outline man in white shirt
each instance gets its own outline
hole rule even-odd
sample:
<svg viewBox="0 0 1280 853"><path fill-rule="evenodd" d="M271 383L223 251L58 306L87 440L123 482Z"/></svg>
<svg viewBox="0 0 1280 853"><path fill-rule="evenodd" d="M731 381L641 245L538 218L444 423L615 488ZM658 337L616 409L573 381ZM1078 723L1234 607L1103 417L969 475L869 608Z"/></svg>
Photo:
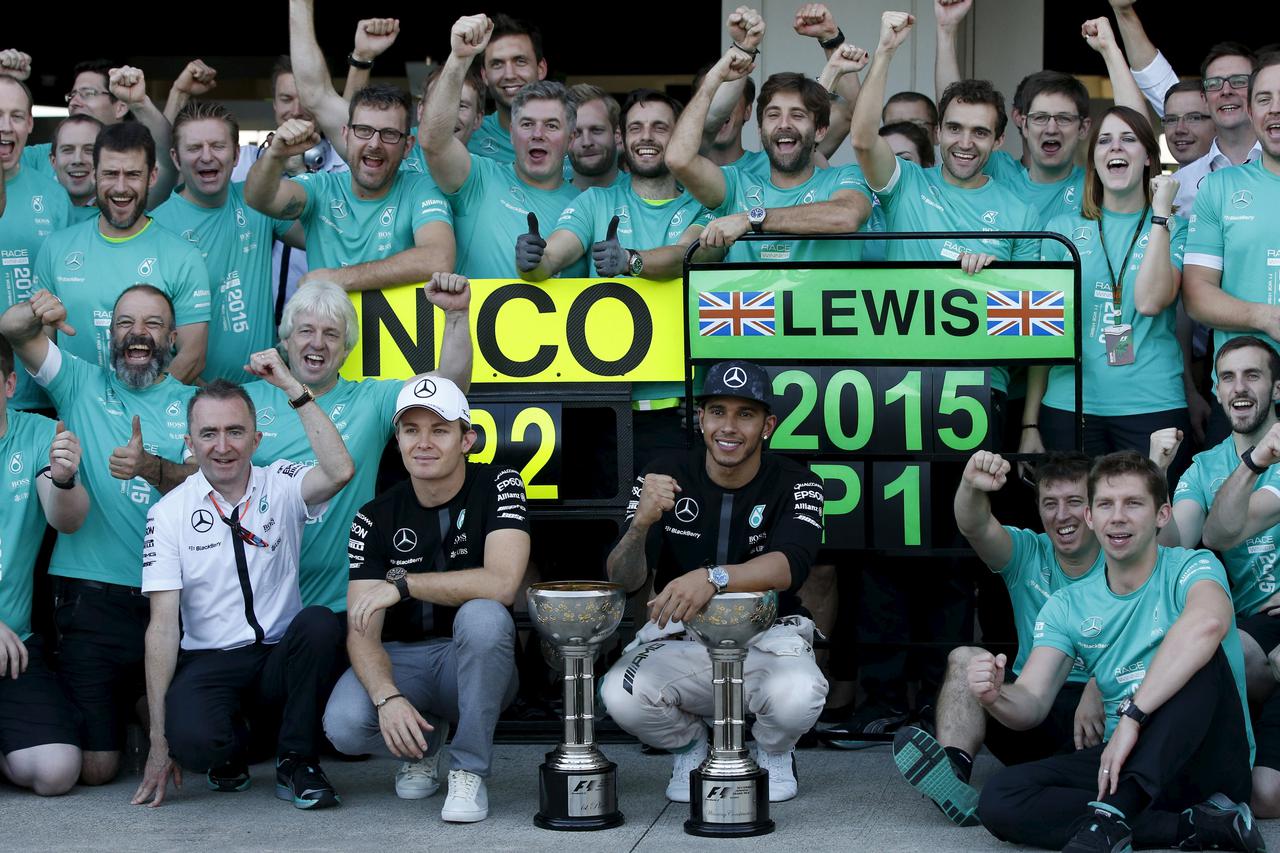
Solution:
<svg viewBox="0 0 1280 853"><path fill-rule="evenodd" d="M142 590L150 599L151 612L146 637L146 669L152 745L143 778L132 802L161 805L169 775L179 784L182 765L206 771L209 788L218 791L244 791L250 784L246 718L251 718L255 744L278 722L276 795L302 809L323 808L341 802L316 761L322 740L321 715L344 638L340 618L323 606L302 608L297 578L299 548L304 524L322 514L328 502L354 475L354 464L337 430L306 387L291 374L275 349L254 353L246 370L282 389L304 424L318 463L313 467L280 460L267 468L252 466L252 455L260 440L253 403L241 386L219 379L197 391L188 404L188 447L200 469L153 507L148 516L143 551Z"/></svg>

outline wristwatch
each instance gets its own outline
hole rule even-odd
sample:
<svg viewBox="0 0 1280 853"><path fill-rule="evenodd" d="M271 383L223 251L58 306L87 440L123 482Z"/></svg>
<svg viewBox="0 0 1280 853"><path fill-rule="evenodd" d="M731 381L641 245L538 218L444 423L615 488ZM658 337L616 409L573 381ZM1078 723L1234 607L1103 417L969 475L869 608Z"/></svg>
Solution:
<svg viewBox="0 0 1280 853"><path fill-rule="evenodd" d="M304 405L314 400L314 396L309 387L304 384L302 385L303 391L299 396L293 399L289 400L289 405L295 410L300 408Z"/></svg>
<svg viewBox="0 0 1280 853"><path fill-rule="evenodd" d="M708 581L716 590L717 594L724 593L730 581L729 575L726 569L719 565L712 565L707 567L707 577Z"/></svg>
<svg viewBox="0 0 1280 853"><path fill-rule="evenodd" d="M632 249L627 249L627 265L629 274L634 277L640 276L644 268L644 264L643 259L639 251Z"/></svg>
<svg viewBox="0 0 1280 853"><path fill-rule="evenodd" d="M400 594L400 602L408 600L411 596L406 578L407 572L405 568L401 567L391 567L386 573L385 580L396 587Z"/></svg>
<svg viewBox="0 0 1280 853"><path fill-rule="evenodd" d="M747 215L752 231L760 234L763 230L763 226L766 216L766 209L762 207L754 207L749 210Z"/></svg>
<svg viewBox="0 0 1280 853"><path fill-rule="evenodd" d="M1153 226L1161 226L1169 230L1169 216L1152 215L1150 221Z"/></svg>
<svg viewBox="0 0 1280 853"><path fill-rule="evenodd" d="M1251 454L1256 445L1252 445L1241 453L1240 457L1244 465L1250 470L1256 474L1262 474L1266 472L1267 467L1258 465L1253 459Z"/></svg>
<svg viewBox="0 0 1280 853"><path fill-rule="evenodd" d="M1133 701L1131 697L1125 697L1119 704L1117 708L1118 715L1126 716L1134 720L1140 727L1144 725L1149 716L1146 712L1142 711Z"/></svg>

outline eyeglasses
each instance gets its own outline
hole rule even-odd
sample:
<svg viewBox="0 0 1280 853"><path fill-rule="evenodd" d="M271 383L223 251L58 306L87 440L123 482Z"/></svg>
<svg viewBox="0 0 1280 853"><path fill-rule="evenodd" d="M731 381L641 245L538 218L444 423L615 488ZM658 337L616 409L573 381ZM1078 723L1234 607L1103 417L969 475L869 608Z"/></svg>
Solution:
<svg viewBox="0 0 1280 853"><path fill-rule="evenodd" d="M78 96L83 101L88 101L100 95L110 95L108 91L85 87L84 88L74 89L64 95L64 101L69 104L72 100Z"/></svg>
<svg viewBox="0 0 1280 853"><path fill-rule="evenodd" d="M1206 114L1198 112L1190 112L1182 115L1172 114L1165 114L1161 120L1163 127L1168 130L1174 128L1180 123L1184 123L1189 127L1197 127L1211 120L1210 116Z"/></svg>
<svg viewBox="0 0 1280 853"><path fill-rule="evenodd" d="M362 124L349 125L350 132L359 139L366 140L372 138L376 132L382 142L389 145L396 145L406 138L407 133L393 128L375 128L371 126Z"/></svg>
<svg viewBox="0 0 1280 853"><path fill-rule="evenodd" d="M1038 127L1043 127L1047 126L1051 118L1057 126L1061 128L1071 127L1080 122L1081 116L1077 114L1070 114L1066 113L1052 114L1045 112L1035 112L1026 115L1027 122L1033 126Z"/></svg>
<svg viewBox="0 0 1280 853"><path fill-rule="evenodd" d="M1226 77L1216 76L1204 78L1202 85L1204 91L1217 91L1222 90L1225 84L1229 84L1232 89L1240 89L1247 88L1250 77L1250 74L1236 74Z"/></svg>

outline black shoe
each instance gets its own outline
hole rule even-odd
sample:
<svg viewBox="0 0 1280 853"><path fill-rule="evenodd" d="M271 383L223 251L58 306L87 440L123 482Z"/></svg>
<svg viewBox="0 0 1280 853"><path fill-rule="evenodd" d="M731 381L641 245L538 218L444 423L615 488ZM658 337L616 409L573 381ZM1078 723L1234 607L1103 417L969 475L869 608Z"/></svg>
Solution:
<svg viewBox="0 0 1280 853"><path fill-rule="evenodd" d="M242 763L228 763L219 767L209 769L206 775L207 784L210 790L220 792L243 792L249 788L251 781L247 766Z"/></svg>
<svg viewBox="0 0 1280 853"><path fill-rule="evenodd" d="M908 720L907 712L879 703L866 703L843 722L820 729L817 735L827 746L840 749L861 749L892 741L892 735Z"/></svg>
<svg viewBox="0 0 1280 853"><path fill-rule="evenodd" d="M291 753L277 759L276 797L291 802L299 809L312 809L325 808L339 805L341 801L318 763L311 762L295 754Z"/></svg>
<svg viewBox="0 0 1280 853"><path fill-rule="evenodd" d="M1193 828L1191 837L1182 841L1178 848L1184 850L1201 850L1216 849L1242 851L1246 853L1263 853L1267 848L1247 803L1233 803L1225 794L1216 794L1210 799L1183 812L1188 818Z"/></svg>
<svg viewBox="0 0 1280 853"><path fill-rule="evenodd" d="M977 812L979 792L959 776L944 748L934 737L918 727L904 726L895 735L892 748L895 763L905 780L934 803L950 821L961 827L978 826Z"/></svg>
<svg viewBox="0 0 1280 853"><path fill-rule="evenodd" d="M1080 823L1080 827L1075 834L1063 849L1063 853L1132 853L1132 831L1127 823L1106 809L1097 808Z"/></svg>

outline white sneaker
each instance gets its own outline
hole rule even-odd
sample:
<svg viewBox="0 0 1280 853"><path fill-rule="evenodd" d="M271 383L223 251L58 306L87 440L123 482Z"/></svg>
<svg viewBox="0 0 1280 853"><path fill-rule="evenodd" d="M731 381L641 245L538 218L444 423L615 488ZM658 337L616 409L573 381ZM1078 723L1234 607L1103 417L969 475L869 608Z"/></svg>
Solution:
<svg viewBox="0 0 1280 853"><path fill-rule="evenodd" d="M759 748L756 757L757 764L768 772L769 782L769 802L780 802L789 800L797 796L798 786L794 770L794 749L783 752L769 752Z"/></svg>
<svg viewBox="0 0 1280 853"><path fill-rule="evenodd" d="M669 801L683 803L690 803L690 773L706 760L708 753L707 733L704 728L701 734L686 751L675 753L672 775L666 790L666 796Z"/></svg>
<svg viewBox="0 0 1280 853"><path fill-rule="evenodd" d="M395 775L395 791L399 798L411 800L426 798L435 794L439 788L438 765L450 728L448 721L438 721L432 718L433 730L428 736L427 754L419 760L402 762Z"/></svg>
<svg viewBox="0 0 1280 853"><path fill-rule="evenodd" d="M441 817L443 821L467 823L484 820L488 813L487 791L484 780L479 776L468 771L459 769L450 771L448 778L448 794L441 812Z"/></svg>

